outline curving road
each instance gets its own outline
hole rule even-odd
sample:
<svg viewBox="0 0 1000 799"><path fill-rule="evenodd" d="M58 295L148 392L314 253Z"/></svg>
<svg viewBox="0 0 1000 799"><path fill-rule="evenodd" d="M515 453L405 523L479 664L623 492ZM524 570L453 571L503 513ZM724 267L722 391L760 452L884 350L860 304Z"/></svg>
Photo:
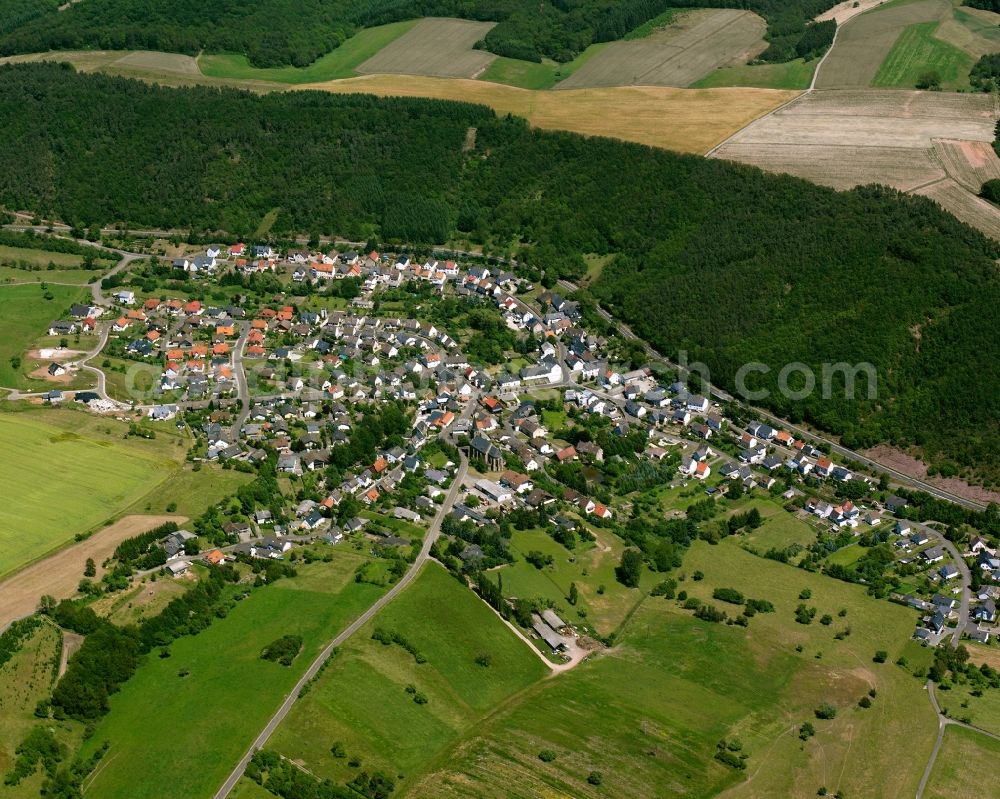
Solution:
<svg viewBox="0 0 1000 799"><path fill-rule="evenodd" d="M411 583L429 557L431 549L439 534L442 521L450 511L456 500L468 471L468 460L464 454L460 454L461 462L446 498L429 527L419 554L403 577L360 616L332 640L325 647L298 681L215 795L213 799L226 799L235 787L253 756L267 741L291 710L300 692L309 680L313 679L335 650L369 621Z"/></svg>

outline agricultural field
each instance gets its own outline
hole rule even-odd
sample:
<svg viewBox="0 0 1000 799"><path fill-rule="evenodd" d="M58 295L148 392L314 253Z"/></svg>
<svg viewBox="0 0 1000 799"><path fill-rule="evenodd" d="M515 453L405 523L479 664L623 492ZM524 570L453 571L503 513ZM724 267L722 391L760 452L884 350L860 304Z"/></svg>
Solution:
<svg viewBox="0 0 1000 799"><path fill-rule="evenodd" d="M994 237L1000 232L1000 212L973 196L978 189L977 179L990 177L998 164L991 147L995 119L994 100L989 95L889 90L845 90L813 92L743 129L713 152L713 156L755 165L772 172L785 172L840 189L876 182L930 196L955 215Z"/></svg>
<svg viewBox="0 0 1000 799"><path fill-rule="evenodd" d="M371 93L382 96L427 97L485 104L502 114L509 113L526 118L532 125L543 129L572 131L588 135L607 136L683 152L704 153L744 126L795 96L795 92L760 89L720 89L686 90L662 87L626 87L549 91L530 91L481 81L440 79L403 75L379 75L342 81L312 84L307 87L339 93Z"/></svg>
<svg viewBox="0 0 1000 799"><path fill-rule="evenodd" d="M430 562L412 585L342 647L306 696L293 709L270 742L268 747L305 765L312 773L345 783L357 772L348 765L349 758L359 758L365 767L399 777L404 786L444 750L475 726L483 716L549 673L539 658L505 626L489 607L437 565ZM414 656L397 644L386 646L370 638L375 627L404 636L427 662L417 664ZM406 685L413 685L428 701L422 705L415 702ZM348 757L334 757L329 750L339 740ZM488 666L476 662L481 654L489 658Z"/></svg>
<svg viewBox="0 0 1000 799"><path fill-rule="evenodd" d="M18 458L6 458L0 468L0 477L7 500L0 509L0 576L39 558L71 540L75 534L87 532L115 513L133 504L180 467L169 437L146 443L159 446L133 446L135 440L121 441L121 424L108 422L107 429L119 431L117 437L93 426L75 431L61 428L49 422L47 415L23 412L0 414L0 437L11 451L18 451ZM65 411L81 422L89 419L85 414Z"/></svg>
<svg viewBox="0 0 1000 799"><path fill-rule="evenodd" d="M559 63L546 59L539 63L504 57L496 57L478 77L479 80L498 83L533 90L541 90L553 88L561 81L569 77L608 46L610 43L597 43L591 45L572 61L564 63Z"/></svg>
<svg viewBox="0 0 1000 799"><path fill-rule="evenodd" d="M474 78L486 69L496 56L490 52L473 49L473 45L482 39L495 23L443 18L425 18L404 34L387 45L370 58L357 66L356 71L363 74L408 74L438 77Z"/></svg>
<svg viewBox="0 0 1000 799"><path fill-rule="evenodd" d="M937 78L942 89L969 89L969 73L975 60L970 54L938 37L938 29L942 23L933 21L908 26L897 40L879 68L872 82L874 87L890 87L911 88L918 85L925 77L932 74Z"/></svg>
<svg viewBox="0 0 1000 799"><path fill-rule="evenodd" d="M298 68L290 66L274 68L258 68L250 65L244 54L202 54L197 60L197 66L204 75L215 78L226 79L264 81L288 84L298 84L352 77L358 74L357 67L415 26L416 19L361 30L334 50L322 56L306 68Z"/></svg>
<svg viewBox="0 0 1000 799"><path fill-rule="evenodd" d="M861 588L750 555L731 539L715 547L696 541L684 561L683 572L703 571L705 579L680 583L691 594L710 601L714 587L735 587L775 603L775 613L755 615L748 629L699 621L673 601L647 598L619 635L616 645L568 672L534 685L478 727L478 731L439 759L409 795L516 797L567 795L582 797L659 795L706 796L726 790L726 797L815 796L820 785L848 796L912 797L934 742L936 720L920 681L891 661L909 649L914 613L868 597ZM797 624L792 617L800 590L811 590L810 604L836 616L842 607L847 613L831 626ZM718 740L738 738L749 757L747 772L737 772L713 759ZM838 708L834 721L817 721L812 711L825 701ZM815 738L799 741L798 726L809 719L816 725ZM878 692L872 710L861 709L856 703L872 687ZM872 655L877 648L889 649L889 664L873 664ZM604 777L599 788L586 781L594 769ZM542 764L537 754L548 748L557 757ZM851 633L839 642L833 636L849 624Z"/></svg>
<svg viewBox="0 0 1000 799"><path fill-rule="evenodd" d="M104 798L149 799L163 797L163 786L169 784L172 799L210 797L288 692L329 639L375 601L383 589L354 581L354 571L366 558L343 547L337 547L332 562L298 566L299 576L258 589L200 635L179 639L170 645L170 658L150 657L112 699L110 713L99 721L94 735L84 746L85 757L105 740L111 743L102 765L87 782L87 794ZM287 634L301 635L305 646L289 668L260 658L261 651L275 639ZM183 753L185 768L177 769L178 753Z"/></svg>
<svg viewBox="0 0 1000 799"><path fill-rule="evenodd" d="M123 540L151 529L167 521L184 522L187 517L171 515L127 515L85 539L28 566L3 580L0 586L0 629L12 621L35 612L41 596L48 595L61 599L75 596L88 558L95 561L98 575L104 574L103 562L112 555L117 545Z"/></svg>
<svg viewBox="0 0 1000 799"><path fill-rule="evenodd" d="M950 725L945 732L943 743L924 794L925 799L952 799L956 797L993 796L1000 794L1000 777L995 770L985 766L995 762L1000 754L1000 741L995 740L974 731Z"/></svg>
<svg viewBox="0 0 1000 799"><path fill-rule="evenodd" d="M72 304L81 301L90 291L82 287L50 285L44 290L38 285L0 285L0 329L4 330L0 341L0 386L8 388L23 388L31 385L22 368L13 364L12 359L23 357L37 339L45 334L51 321L62 317Z"/></svg>
<svg viewBox="0 0 1000 799"><path fill-rule="evenodd" d="M816 85L817 89L863 88L872 84L881 66L908 27L922 23L935 23L950 17L953 5L947 0L914 0L910 2L890 3L857 16L845 23L838 33L837 40L820 69Z"/></svg>
<svg viewBox="0 0 1000 799"><path fill-rule="evenodd" d="M691 84L692 88L751 87L795 90L808 88L818 62L818 58L808 61L798 60L777 64L751 64L721 67L711 72L701 79Z"/></svg>
<svg viewBox="0 0 1000 799"><path fill-rule="evenodd" d="M558 85L560 89L632 85L685 87L699 80L719 67L734 64L743 64L767 48L763 36L766 26L764 20L751 12L736 10L698 10L681 14L665 28L641 39L613 42Z"/></svg>

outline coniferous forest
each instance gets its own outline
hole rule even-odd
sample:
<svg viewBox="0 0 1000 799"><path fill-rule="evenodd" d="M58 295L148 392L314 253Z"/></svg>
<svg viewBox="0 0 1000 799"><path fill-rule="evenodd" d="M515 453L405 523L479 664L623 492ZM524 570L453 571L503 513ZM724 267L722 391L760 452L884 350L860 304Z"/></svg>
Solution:
<svg viewBox="0 0 1000 799"><path fill-rule="evenodd" d="M925 199L874 186L840 193L793 178L769 175L747 166L660 151L628 143L532 130L518 118L499 118L484 107L417 99L386 100L308 92L256 96L232 90L165 88L108 76L79 74L59 65L23 65L0 68L0 120L7 156L0 164L0 203L84 226L118 223L250 236L266 213L280 208L273 234L314 233L412 243L441 242L456 235L519 252L526 263L577 278L584 253L612 254L591 292L668 356L687 349L689 359L707 362L716 383L732 389L734 372L745 361L765 362L772 370L751 380L752 388L775 388L780 366L798 360L820 372L820 363L871 362L878 370L877 398L868 400L863 382L854 401L814 394L795 402L775 393L765 402L791 419L805 419L841 436L848 446L918 444L937 464L976 465L983 476L1000 477L1000 283L997 268L998 246ZM475 149L462 151L469 126L477 128Z"/></svg>
<svg viewBox="0 0 1000 799"><path fill-rule="evenodd" d="M449 16L498 22L479 45L499 55L534 61L547 57L562 62L570 61L592 43L615 40L672 7L733 7L754 10L767 20L770 45L763 60L783 61L825 50L834 35L831 24L807 25L808 21L834 4L837 0L572 0L298 0L85 0L57 14L55 0L5 0L11 11L0 10L0 55L68 49L151 49L195 55L201 51L242 53L258 68L282 65L306 66L364 28L422 16Z"/></svg>

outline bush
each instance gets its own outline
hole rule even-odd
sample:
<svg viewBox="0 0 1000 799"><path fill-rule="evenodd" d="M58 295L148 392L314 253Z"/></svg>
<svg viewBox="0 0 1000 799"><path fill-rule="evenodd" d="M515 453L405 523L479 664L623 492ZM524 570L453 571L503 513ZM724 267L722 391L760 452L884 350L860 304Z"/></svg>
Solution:
<svg viewBox="0 0 1000 799"><path fill-rule="evenodd" d="M829 720L836 718L837 711L835 707L828 703L824 703L815 709L814 714L818 719Z"/></svg>
<svg viewBox="0 0 1000 799"><path fill-rule="evenodd" d="M815 729L811 722L806 721L799 728L799 738L804 741L807 740L815 734Z"/></svg>
<svg viewBox="0 0 1000 799"><path fill-rule="evenodd" d="M878 663L883 663L887 661L888 653L884 650L878 650L875 654L873 658L873 662Z"/></svg>
<svg viewBox="0 0 1000 799"><path fill-rule="evenodd" d="M595 771L591 771L587 778L587 782L592 785L596 786L600 786L603 782L603 778L601 772Z"/></svg>
<svg viewBox="0 0 1000 799"><path fill-rule="evenodd" d="M744 603L744 597L742 593L735 589L731 588L716 588L713 592L713 598L732 604L741 605Z"/></svg>
<svg viewBox="0 0 1000 799"><path fill-rule="evenodd" d="M273 662L277 662L284 666L290 666L295 658L301 650L303 642L301 637L296 635L287 635L273 641L262 651L260 657L265 660Z"/></svg>
<svg viewBox="0 0 1000 799"><path fill-rule="evenodd" d="M558 757L554 751L548 749L544 749L539 752L538 756L541 761L548 763L554 761Z"/></svg>

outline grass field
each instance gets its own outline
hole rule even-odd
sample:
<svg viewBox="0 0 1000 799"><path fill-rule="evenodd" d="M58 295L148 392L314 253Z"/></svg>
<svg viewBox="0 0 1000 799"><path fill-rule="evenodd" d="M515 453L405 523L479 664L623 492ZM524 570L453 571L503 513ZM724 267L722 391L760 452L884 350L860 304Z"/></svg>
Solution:
<svg viewBox="0 0 1000 799"><path fill-rule="evenodd" d="M169 441L163 438L156 449L137 447L96 430L74 432L48 424L43 415L24 413L0 413L0 438L10 452L18 452L17 457L5 458L0 469L0 477L7 500L0 509L0 576L38 558L132 504L169 476L179 465L172 458ZM74 420L87 418L83 413L74 415Z"/></svg>
<svg viewBox="0 0 1000 799"><path fill-rule="evenodd" d="M624 544L616 537L595 527L598 543L579 543L573 551L569 551L543 531L515 531L511 540L511 548L516 557L515 563L497 570L497 575L503 578L504 595L552 601L563 619L569 623L590 625L601 635L608 635L617 629L650 588L658 581L656 575L648 572L644 574L640 590L626 588L615 579L615 568L620 562ZM553 564L540 570L523 558L530 550L553 556ZM578 604L573 608L567 601L570 585L575 582L579 593Z"/></svg>
<svg viewBox="0 0 1000 799"><path fill-rule="evenodd" d="M907 649L915 615L907 610L868 598L861 588L750 555L729 541L714 547L696 541L684 562L685 572L704 571L704 581L681 583L688 592L707 599L715 587L734 586L773 601L777 612L753 617L749 629L700 622L668 600L648 598L628 623L616 647L526 691L438 761L408 795L513 797L556 796L710 796L727 788L726 797L811 797L821 785L849 796L912 797L936 733L935 717L920 682L897 666L872 664L872 653L879 647L890 650L890 661ZM797 625L792 618L799 591L807 586L822 613L847 608L852 634L844 641L833 640L839 626ZM712 760L717 740L738 736L750 757L748 770L741 775ZM813 709L826 700L840 709L835 720L823 723L813 718ZM816 723L817 736L804 745L795 734L801 722L812 719ZM865 712L855 704L872 685L879 691L873 708ZM604 785L595 788L584 779L592 769L602 772ZM543 765L536 756L543 749L553 749L558 759Z"/></svg>
<svg viewBox="0 0 1000 799"><path fill-rule="evenodd" d="M45 268L54 265L63 269L74 269L82 264L84 260L82 256L68 253L54 252L38 249L4 246L0 246L0 263L10 261ZM100 259L99 262L109 267L114 264L114 260ZM96 273L85 270L79 270L86 274L92 275Z"/></svg>
<svg viewBox="0 0 1000 799"><path fill-rule="evenodd" d="M1000 776L997 771L986 764L995 763L1000 754L1000 742L967 729L950 726L945 732L943 743L924 794L925 799L953 799L957 797L994 796L1000 795Z"/></svg>
<svg viewBox="0 0 1000 799"><path fill-rule="evenodd" d="M825 61L817 78L817 89L841 88L858 88L870 86L899 38L912 26L922 23L938 22L951 16L953 7L949 0L915 0L911 2L886 4L853 18L840 29L836 42Z"/></svg>
<svg viewBox="0 0 1000 799"><path fill-rule="evenodd" d="M597 43L589 46L572 61L560 64L548 59L538 63L503 57L496 57L478 77L479 80L493 82L533 90L543 90L552 88L570 76L607 47L609 43Z"/></svg>
<svg viewBox="0 0 1000 799"><path fill-rule="evenodd" d="M686 87L719 67L735 63L744 63L767 47L763 39L765 24L761 18L750 12L731 9L697 10L680 14L666 27L640 39L612 42L595 57L559 84L560 88L577 88L634 85Z"/></svg>
<svg viewBox="0 0 1000 799"><path fill-rule="evenodd" d="M53 663L61 644L61 637L52 625L45 624L35 631L16 654L0 668L0 774L6 774L14 760L14 749L37 722L33 713L36 703L48 694L54 677ZM15 788L0 785L0 797L4 799L37 796L42 777L37 774Z"/></svg>
<svg viewBox="0 0 1000 799"><path fill-rule="evenodd" d="M82 269L61 268L50 270L46 268L38 269L24 269L7 266L0 266L0 284L28 283L68 283L84 285L94 278L100 277L101 272Z"/></svg>
<svg viewBox="0 0 1000 799"><path fill-rule="evenodd" d="M763 64L720 67L692 84L692 88L751 87L794 90L808 88L817 64L818 58L807 62L800 59L780 64Z"/></svg>
<svg viewBox="0 0 1000 799"><path fill-rule="evenodd" d="M364 767L409 779L446 747L477 724L483 715L547 674L545 667L523 642L514 636L482 601L435 564L428 564L414 583L342 648L321 678L303 700L298 703L272 739L271 747L301 763L314 773L341 783L350 780L357 771L329 753L333 742L341 741L350 757L360 757ZM413 656L397 645L386 647L370 638L374 626L403 634L428 661L417 665ZM404 688L412 683L429 701L418 706ZM492 660L487 668L475 662L480 654L488 654Z"/></svg>
<svg viewBox="0 0 1000 799"><path fill-rule="evenodd" d="M937 74L941 87L945 89L965 89L969 87L969 72L974 62L973 57L959 48L940 39L935 35L940 23L933 21L908 26L897 40L879 68L872 82L872 86L910 88L915 87L922 77L930 73Z"/></svg>
<svg viewBox="0 0 1000 799"><path fill-rule="evenodd" d="M26 387L30 383L21 369L13 366L10 360L15 357L22 357L38 338L44 334L52 321L63 317L69 306L82 300L90 292L82 287L50 285L45 291L34 285L0 286L0 330L4 331L0 339L0 386L12 388ZM45 298L46 290L52 296L51 300Z"/></svg>
<svg viewBox="0 0 1000 799"><path fill-rule="evenodd" d="M486 50L473 50L473 45L482 39L496 23L446 18L424 18L402 35L394 39L371 57L357 66L356 71L363 74L395 73L445 77L474 78L486 69L496 56Z"/></svg>
<svg viewBox="0 0 1000 799"><path fill-rule="evenodd" d="M324 644L376 599L381 589L353 580L354 569L364 558L344 548L336 548L333 562L299 566L300 576L259 589L201 634L176 640L170 647L171 658L150 657L111 702L111 712L99 722L94 736L84 747L86 755L106 739L111 744L101 768L87 784L86 795L112 799L161 799L168 784L170 799L202 799L211 796ZM260 659L260 652L268 643L285 634L301 634L305 646L290 668ZM184 768L177 767L179 757L183 758Z"/></svg>
<svg viewBox="0 0 1000 799"><path fill-rule="evenodd" d="M340 79L358 75L356 68L392 42L413 28L419 22L415 19L361 30L336 49L321 57L306 68L285 67L262 69L251 66L245 56L240 54L201 55L197 62L202 73L207 76L226 79L252 80L291 84L297 84Z"/></svg>
<svg viewBox="0 0 1000 799"><path fill-rule="evenodd" d="M772 548L784 548L794 544L808 546L816 540L816 532L809 524L786 511L777 503L770 500L756 498L738 507L737 512L745 512L755 506L761 514L764 523L758 528L741 534L741 538L748 544L763 553Z"/></svg>

